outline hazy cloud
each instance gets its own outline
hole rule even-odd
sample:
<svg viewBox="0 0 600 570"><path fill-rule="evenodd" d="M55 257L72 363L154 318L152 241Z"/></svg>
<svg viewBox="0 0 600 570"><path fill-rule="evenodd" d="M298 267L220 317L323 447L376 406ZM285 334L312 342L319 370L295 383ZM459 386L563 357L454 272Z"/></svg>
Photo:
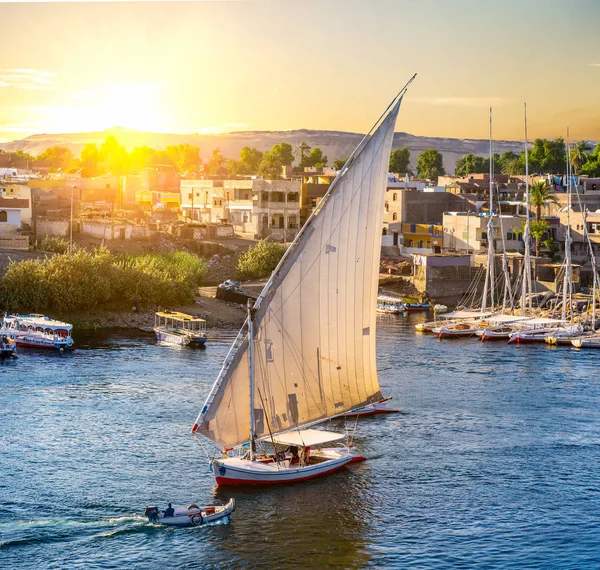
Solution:
<svg viewBox="0 0 600 570"><path fill-rule="evenodd" d="M12 87L22 89L35 89L44 90L55 89L57 86L56 73L47 71L43 71L31 69L0 69L0 87Z"/></svg>
<svg viewBox="0 0 600 570"><path fill-rule="evenodd" d="M600 67L600 63L590 63L589 66L596 67Z"/></svg>
<svg viewBox="0 0 600 570"><path fill-rule="evenodd" d="M412 101L428 105L441 106L468 107L480 107L499 106L509 104L513 100L497 97L454 97L417 97L412 99Z"/></svg>

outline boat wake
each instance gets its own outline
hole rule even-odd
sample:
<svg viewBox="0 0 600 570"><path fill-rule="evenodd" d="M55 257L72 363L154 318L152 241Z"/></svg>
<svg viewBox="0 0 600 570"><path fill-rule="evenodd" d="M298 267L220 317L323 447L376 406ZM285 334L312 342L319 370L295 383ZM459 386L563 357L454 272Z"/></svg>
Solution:
<svg viewBox="0 0 600 570"><path fill-rule="evenodd" d="M49 519L31 520L25 520L0 523L0 551L22 547L33 544L46 544L60 542L72 542L84 539L99 540L129 534L180 530L158 524L148 522L147 518L141 515L128 515L124 516L92 520ZM206 523L203 527L222 525L229 523L229 516L223 519L212 523ZM190 527L193 529L201 527Z"/></svg>

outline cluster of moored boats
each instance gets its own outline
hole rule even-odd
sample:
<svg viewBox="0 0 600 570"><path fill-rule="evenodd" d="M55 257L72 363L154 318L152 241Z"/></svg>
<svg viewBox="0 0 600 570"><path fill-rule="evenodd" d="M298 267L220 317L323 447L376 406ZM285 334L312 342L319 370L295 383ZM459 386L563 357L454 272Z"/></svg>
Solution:
<svg viewBox="0 0 600 570"><path fill-rule="evenodd" d="M0 357L7 358L16 355L18 347L23 347L49 349L61 351L71 350L74 343L72 336L72 325L61 321L55 320L40 314L18 314L4 316L0 330Z"/></svg>
<svg viewBox="0 0 600 570"><path fill-rule="evenodd" d="M423 333L431 333L440 338L453 338L476 337L481 341L498 340L506 340L509 344L516 343L545 343L551 345L571 345L577 348L600 348L600 333L593 328L590 323L584 321L568 323L564 320L545 316L526 316L503 314L496 314L492 312L459 310L439 316L435 321L416 324L416 331Z"/></svg>

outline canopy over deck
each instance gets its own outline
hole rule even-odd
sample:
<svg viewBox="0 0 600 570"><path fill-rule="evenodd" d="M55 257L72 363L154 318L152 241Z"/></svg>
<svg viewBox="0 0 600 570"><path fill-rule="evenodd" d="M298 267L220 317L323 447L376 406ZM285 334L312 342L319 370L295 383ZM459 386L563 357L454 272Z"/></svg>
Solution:
<svg viewBox="0 0 600 570"><path fill-rule="evenodd" d="M522 316L514 315L497 315L488 319L487 318L488 322L498 324L512 323L521 322L527 322L531 320L531 317Z"/></svg>
<svg viewBox="0 0 600 570"><path fill-rule="evenodd" d="M187 321L204 323L206 320L195 316L179 312L164 311L155 312L157 317L159 317L181 321Z"/></svg>
<svg viewBox="0 0 600 570"><path fill-rule="evenodd" d="M464 310L460 310L438 315L439 318L450 319L476 319L485 318L493 315L493 312L470 311Z"/></svg>
<svg viewBox="0 0 600 570"><path fill-rule="evenodd" d="M292 431L275 435L272 437L273 442L288 445L294 445L302 447L322 444L343 439L345 436L339 433L313 429L306 429L304 430ZM263 440L268 441L272 439L267 437Z"/></svg>

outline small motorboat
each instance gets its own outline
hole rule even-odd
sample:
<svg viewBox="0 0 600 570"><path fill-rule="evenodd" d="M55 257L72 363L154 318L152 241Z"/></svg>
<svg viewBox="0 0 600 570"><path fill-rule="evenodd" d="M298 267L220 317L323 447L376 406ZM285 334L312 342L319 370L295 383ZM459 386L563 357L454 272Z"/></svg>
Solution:
<svg viewBox="0 0 600 570"><path fill-rule="evenodd" d="M421 302L419 303L406 303L405 307L407 311L426 311L430 309L432 305L428 302Z"/></svg>
<svg viewBox="0 0 600 570"><path fill-rule="evenodd" d="M16 355L17 346L14 337L10 337L6 335L2 335L0 339L0 359L9 358Z"/></svg>
<svg viewBox="0 0 600 570"><path fill-rule="evenodd" d="M169 514L168 509L162 510L155 506L147 506L144 513L148 518L149 522L161 524L176 527L190 527L199 526L220 521L225 522L235 509L235 501L232 497L227 504L220 506L199 506L195 504L188 505L187 507L177 506L169 507L173 512Z"/></svg>

